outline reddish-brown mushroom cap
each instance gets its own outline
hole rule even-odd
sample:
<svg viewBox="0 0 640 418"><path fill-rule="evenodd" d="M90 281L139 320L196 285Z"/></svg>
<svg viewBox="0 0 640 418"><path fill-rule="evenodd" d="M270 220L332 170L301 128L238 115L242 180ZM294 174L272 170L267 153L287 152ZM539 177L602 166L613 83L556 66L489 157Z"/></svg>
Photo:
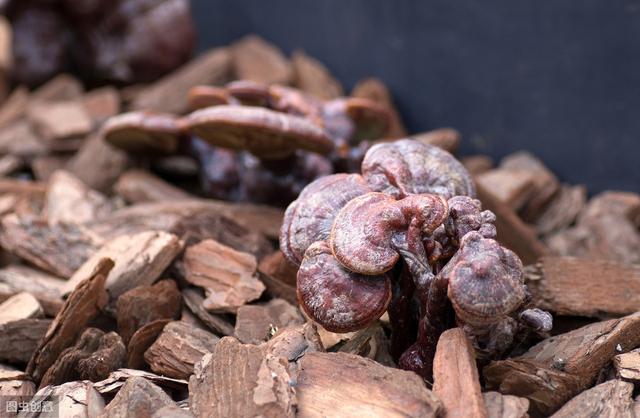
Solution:
<svg viewBox="0 0 640 418"><path fill-rule="evenodd" d="M349 332L361 329L380 317L386 310L392 295L390 279L386 275L374 276L366 276L351 272L343 268L333 256L326 242L320 241L310 246L307 250L297 275L297 295L299 303L307 315L326 329L333 332Z"/></svg>
<svg viewBox="0 0 640 418"><path fill-rule="evenodd" d="M103 128L104 139L115 147L134 153L163 153L167 154L175 152L185 131L184 121L172 115L145 111L137 111L118 115L108 119Z"/></svg>
<svg viewBox="0 0 640 418"><path fill-rule="evenodd" d="M290 204L286 211L280 234L280 247L288 260L296 265L300 264L307 248L316 241L328 240L333 222L340 209L352 199L370 191L369 187L361 176L357 174L335 174L315 180L304 188L296 200Z"/></svg>
<svg viewBox="0 0 640 418"><path fill-rule="evenodd" d="M516 309L524 302L525 292L522 276L522 264L519 258L511 251L499 245L495 240L483 238L480 233L473 231L466 234L462 240L460 248L456 254L448 263L440 274L444 275L449 279L448 295L456 312L457 317L462 321L474 325L484 325L496 322L508 315Z"/></svg>
<svg viewBox="0 0 640 418"><path fill-rule="evenodd" d="M362 174L374 190L401 197L411 194L431 193L440 195L446 199L459 195L475 197L475 187L472 177L460 162L447 152L437 147L428 145L411 139L405 139L392 142L377 144L369 149L362 163Z"/></svg>
<svg viewBox="0 0 640 418"><path fill-rule="evenodd" d="M204 85L200 86L196 86L191 88L188 93L188 100L190 109L195 110L213 106L233 104L239 104L227 91L226 89L214 86L207 86Z"/></svg>
<svg viewBox="0 0 640 418"><path fill-rule="evenodd" d="M342 208L334 220L330 238L330 246L337 260L349 270L368 275L381 274L391 269L398 260L399 254L393 243L393 237L397 234L405 234L410 223L416 221L424 234L430 234L445 221L447 214L447 202L439 196L426 194L410 196L399 201L384 193L371 192L353 199Z"/></svg>
<svg viewBox="0 0 640 418"><path fill-rule="evenodd" d="M391 115L388 108L380 104L368 99L351 97L344 99L346 107L346 112L353 121L356 127L356 131L354 134L354 141L357 142L364 139L369 140L375 140L389 136L389 130L391 126Z"/></svg>
<svg viewBox="0 0 640 418"><path fill-rule="evenodd" d="M264 108L244 106L226 106L222 105L198 110L188 116L189 128L192 133L213 145L225 148L249 151L258 157L266 159L273 159L284 158L297 149L326 154L332 150L333 144L322 129L305 119L269 110Z"/></svg>

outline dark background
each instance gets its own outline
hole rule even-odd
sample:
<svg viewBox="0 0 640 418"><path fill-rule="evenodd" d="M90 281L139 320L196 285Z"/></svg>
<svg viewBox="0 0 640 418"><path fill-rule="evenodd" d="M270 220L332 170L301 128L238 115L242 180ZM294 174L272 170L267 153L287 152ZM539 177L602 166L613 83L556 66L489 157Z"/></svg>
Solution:
<svg viewBox="0 0 640 418"><path fill-rule="evenodd" d="M608 188L640 191L640 1L574 0L498 0L490 2L475 0L397 0L191 0L198 28L200 49L226 44L248 33L256 33L279 46L287 53L299 47L319 59L350 89L358 79L371 75L383 79L393 92L396 103L410 131L421 131L444 126L453 126L463 133L462 154L486 153L498 159L515 150L528 149L541 158L564 182L588 184L591 193Z"/></svg>

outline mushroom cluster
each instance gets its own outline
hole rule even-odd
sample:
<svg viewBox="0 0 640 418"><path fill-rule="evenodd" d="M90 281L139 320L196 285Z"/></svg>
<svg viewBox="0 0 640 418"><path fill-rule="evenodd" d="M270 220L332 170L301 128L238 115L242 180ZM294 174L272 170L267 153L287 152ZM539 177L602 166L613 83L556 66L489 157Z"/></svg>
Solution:
<svg viewBox="0 0 640 418"><path fill-rule="evenodd" d="M193 112L184 116L139 111L122 114L110 119L104 126L105 139L114 146L144 157L181 154L194 158L199 164L202 187L208 196L229 200L258 202L285 206L298 196L302 189L311 181L335 172L356 171L366 151L374 140L386 137L390 126L388 108L366 99L346 97L323 101L294 88L277 85L265 85L252 81L242 80L229 83L226 87L198 86L190 90L188 96Z"/></svg>
<svg viewBox="0 0 640 418"><path fill-rule="evenodd" d="M427 379L431 379L433 358L438 336L455 322L467 331L482 358L492 358L505 354L528 334L548 332L551 327L550 314L536 309L526 309L527 293L523 280L522 263L516 255L496 242L495 216L489 211L482 211L480 202L474 198L475 186L468 172L452 155L441 149L409 139L373 145L364 156L360 174L336 174L319 179L308 185L287 209L280 237L280 246L288 260L298 266L297 291L299 303L307 315L326 329L335 332L351 332L365 327L388 311L392 329L392 352L402 368L415 371Z"/></svg>

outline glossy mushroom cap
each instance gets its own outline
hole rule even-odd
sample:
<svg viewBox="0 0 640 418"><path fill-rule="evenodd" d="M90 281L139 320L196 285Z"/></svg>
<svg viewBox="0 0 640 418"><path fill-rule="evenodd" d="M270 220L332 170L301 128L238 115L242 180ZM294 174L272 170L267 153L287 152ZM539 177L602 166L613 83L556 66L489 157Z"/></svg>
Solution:
<svg viewBox="0 0 640 418"><path fill-rule="evenodd" d="M114 116L108 119L103 127L104 138L111 145L129 152L138 153L150 153L169 154L174 152L178 149L181 139L185 134L185 125L183 120L172 115L145 111L135 111Z"/></svg>
<svg viewBox="0 0 640 418"><path fill-rule="evenodd" d="M226 89L214 86L200 85L202 86L196 86L191 88L188 93L188 100L190 109L195 110L213 106L236 104L240 103L228 93Z"/></svg>
<svg viewBox="0 0 640 418"><path fill-rule="evenodd" d="M337 260L349 270L368 275L378 275L390 270L398 260L399 254L393 244L394 235L405 233L412 220L418 220L426 234L432 232L445 220L447 213L446 202L438 196L425 194L407 197L407 200L398 201L391 196L383 193L371 192L353 199L342 208L334 220L330 238L330 246Z"/></svg>
<svg viewBox="0 0 640 418"><path fill-rule="evenodd" d="M448 295L452 303L458 319L467 324L481 326L497 322L505 317L521 306L525 299L525 290L522 277L522 264L519 258L511 251L499 245L495 240L483 238L480 233L473 231L465 235L458 251L441 272L449 280Z"/></svg>
<svg viewBox="0 0 640 418"><path fill-rule="evenodd" d="M324 103L322 110L322 118L324 122L325 129L331 133L334 139L355 145L364 140L374 140L386 137L388 135L391 124L391 118L389 110L384 106L370 100L361 98L350 98L338 98Z"/></svg>
<svg viewBox="0 0 640 418"><path fill-rule="evenodd" d="M463 165L449 153L437 147L429 145L410 139L404 139L393 142L377 144L369 149L362 163L362 174L374 190L386 193L396 197L403 197L409 194L419 194L424 193L437 194L447 199L459 195L475 197L475 187L472 177Z"/></svg>
<svg viewBox="0 0 640 418"><path fill-rule="evenodd" d="M244 106L227 106L223 105L202 109L194 112L188 116L189 129L192 133L213 145L236 150L246 150L263 159L278 159L288 156L297 149L326 154L332 150L333 144L322 129L305 119L263 108Z"/></svg>
<svg viewBox="0 0 640 418"><path fill-rule="evenodd" d="M366 276L351 272L343 268L333 256L326 242L320 241L310 246L307 250L297 275L297 295L299 303L307 315L326 329L333 332L349 332L361 329L380 317L386 310L392 295L390 279L386 275L374 276Z"/></svg>
<svg viewBox="0 0 640 418"><path fill-rule="evenodd" d="M334 174L314 181L306 186L295 201L290 204L286 211L280 234L280 247L287 259L295 265L300 265L306 250L313 242L328 240L334 219L342 207L354 198L371 191L361 175L354 174Z"/></svg>

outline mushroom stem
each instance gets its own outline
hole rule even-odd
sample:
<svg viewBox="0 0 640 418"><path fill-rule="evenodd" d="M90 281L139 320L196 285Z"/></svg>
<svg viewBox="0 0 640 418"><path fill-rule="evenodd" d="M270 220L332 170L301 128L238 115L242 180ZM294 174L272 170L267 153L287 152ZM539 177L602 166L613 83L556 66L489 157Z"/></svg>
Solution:
<svg viewBox="0 0 640 418"><path fill-rule="evenodd" d="M417 330L417 325L413 315L412 304L415 287L413 279L405 265L402 270L394 282L392 299L388 308L389 319L392 328L391 343L390 351L394 359L397 361L405 350L413 343Z"/></svg>

